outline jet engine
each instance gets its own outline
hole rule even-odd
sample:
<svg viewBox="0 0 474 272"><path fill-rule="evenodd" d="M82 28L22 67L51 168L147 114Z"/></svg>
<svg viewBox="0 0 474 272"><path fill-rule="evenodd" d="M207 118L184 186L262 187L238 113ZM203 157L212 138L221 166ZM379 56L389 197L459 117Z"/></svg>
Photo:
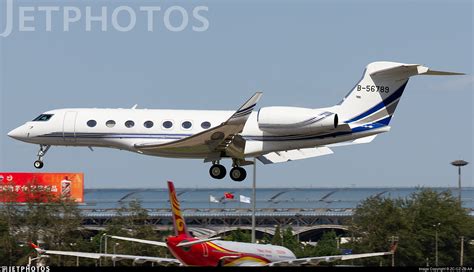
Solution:
<svg viewBox="0 0 474 272"><path fill-rule="evenodd" d="M263 131L268 133L280 135L285 134L316 134L336 129L339 121L337 114L323 109L314 109L294 107L265 107L260 109L257 119L259 128Z"/></svg>

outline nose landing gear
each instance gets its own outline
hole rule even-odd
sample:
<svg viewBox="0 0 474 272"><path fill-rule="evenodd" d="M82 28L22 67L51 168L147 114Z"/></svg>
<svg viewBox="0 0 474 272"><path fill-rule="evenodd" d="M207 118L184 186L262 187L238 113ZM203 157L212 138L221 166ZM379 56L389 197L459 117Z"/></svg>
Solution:
<svg viewBox="0 0 474 272"><path fill-rule="evenodd" d="M34 162L34 166L35 168L40 169L44 166L43 159L43 158L49 149L50 147L50 145L40 145L40 151L39 149L37 156L38 158L39 159Z"/></svg>

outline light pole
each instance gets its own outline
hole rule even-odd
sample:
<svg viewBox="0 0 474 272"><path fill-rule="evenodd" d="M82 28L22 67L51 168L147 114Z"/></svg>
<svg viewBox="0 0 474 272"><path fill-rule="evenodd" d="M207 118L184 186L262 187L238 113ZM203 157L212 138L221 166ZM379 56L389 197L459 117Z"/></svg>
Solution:
<svg viewBox="0 0 474 272"><path fill-rule="evenodd" d="M391 260L391 266L394 267L395 267L395 243L398 243L399 237L397 236L391 236L390 240L391 242L391 247L392 247L391 249L392 253Z"/></svg>
<svg viewBox="0 0 474 272"><path fill-rule="evenodd" d="M76 267L79 267L79 256L76 256ZM71 248L72 247L74 247L78 244L76 243L70 243Z"/></svg>
<svg viewBox="0 0 474 272"><path fill-rule="evenodd" d="M102 253L102 241L105 235L106 237L107 233L103 233L100 238L100 240L99 253ZM102 266L101 258L99 258L99 266Z"/></svg>
<svg viewBox="0 0 474 272"><path fill-rule="evenodd" d="M458 166L458 181L459 199L459 203L460 207L462 207L461 196L462 189L461 182L461 167L462 167L468 164L468 162L463 160L456 160L450 163L457 168Z"/></svg>
<svg viewBox="0 0 474 272"><path fill-rule="evenodd" d="M441 224L442 223L438 223L432 226L435 227L435 266L438 267L438 229Z"/></svg>
<svg viewBox="0 0 474 272"><path fill-rule="evenodd" d="M104 254L107 254L108 244L107 245L108 239L108 235L105 235L104 240L105 240L104 245ZM104 260L105 262L106 267L108 264L107 259Z"/></svg>
<svg viewBox="0 0 474 272"><path fill-rule="evenodd" d="M462 268L463 264L464 250L464 236L461 236L461 242L460 257L460 265Z"/></svg>
<svg viewBox="0 0 474 272"><path fill-rule="evenodd" d="M116 246L120 245L120 244L116 242L115 244L114 242L113 250L113 254L116 255ZM113 261L113 265L115 268L116 264L116 259L114 255Z"/></svg>
<svg viewBox="0 0 474 272"><path fill-rule="evenodd" d="M253 163L253 177L252 196L252 224L251 239L252 243L255 243L256 241L256 195L256 159L254 156Z"/></svg>
<svg viewBox="0 0 474 272"><path fill-rule="evenodd" d="M297 240L299 244L300 242L300 218L303 216L299 213L298 212L295 216L297 221Z"/></svg>

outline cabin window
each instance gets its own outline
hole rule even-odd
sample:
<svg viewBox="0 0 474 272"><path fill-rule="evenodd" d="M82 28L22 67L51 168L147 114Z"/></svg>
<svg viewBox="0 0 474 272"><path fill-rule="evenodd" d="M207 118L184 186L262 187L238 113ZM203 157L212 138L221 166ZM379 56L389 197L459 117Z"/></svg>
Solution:
<svg viewBox="0 0 474 272"><path fill-rule="evenodd" d="M110 128L114 127L116 124L116 122L112 120L108 120L106 123L106 126Z"/></svg>
<svg viewBox="0 0 474 272"><path fill-rule="evenodd" d="M33 120L34 121L46 121L50 120L53 115L54 114L42 114L40 115Z"/></svg>
<svg viewBox="0 0 474 272"><path fill-rule="evenodd" d="M167 121L163 122L162 126L166 129L168 129L172 128L173 124L171 121Z"/></svg>
<svg viewBox="0 0 474 272"><path fill-rule="evenodd" d="M201 127L204 129L207 129L211 127L211 123L207 121L205 121L201 123Z"/></svg>
<svg viewBox="0 0 474 272"><path fill-rule="evenodd" d="M89 120L87 123L88 126L91 127L95 127L97 124L98 123L94 120Z"/></svg>
<svg viewBox="0 0 474 272"><path fill-rule="evenodd" d="M155 124L151 121L148 121L144 122L144 127L147 128L152 128L154 125Z"/></svg>
<svg viewBox="0 0 474 272"><path fill-rule="evenodd" d="M125 122L125 126L128 128L130 128L134 127L135 123L133 121L129 120Z"/></svg>
<svg viewBox="0 0 474 272"><path fill-rule="evenodd" d="M189 121L184 121L182 124L182 128L186 129L190 129L192 127L192 123Z"/></svg>

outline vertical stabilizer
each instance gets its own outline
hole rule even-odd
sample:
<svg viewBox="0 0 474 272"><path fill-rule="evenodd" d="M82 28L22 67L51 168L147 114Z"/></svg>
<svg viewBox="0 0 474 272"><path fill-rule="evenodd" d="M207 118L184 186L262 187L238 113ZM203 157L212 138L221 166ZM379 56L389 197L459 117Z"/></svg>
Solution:
<svg viewBox="0 0 474 272"><path fill-rule="evenodd" d="M403 93L410 77L418 75L462 75L462 73L447 72L430 70L429 68L418 64L409 64L390 62L374 62L367 65L362 78L358 83L344 99L339 105L339 112L340 120L348 124L359 125L363 125L377 123L383 125L388 125L393 115Z"/></svg>
<svg viewBox="0 0 474 272"><path fill-rule="evenodd" d="M187 230L186 224L181 211L179 202L173 182L169 181L168 182L169 196L172 213L173 220L175 233L176 236L181 235L191 236Z"/></svg>

